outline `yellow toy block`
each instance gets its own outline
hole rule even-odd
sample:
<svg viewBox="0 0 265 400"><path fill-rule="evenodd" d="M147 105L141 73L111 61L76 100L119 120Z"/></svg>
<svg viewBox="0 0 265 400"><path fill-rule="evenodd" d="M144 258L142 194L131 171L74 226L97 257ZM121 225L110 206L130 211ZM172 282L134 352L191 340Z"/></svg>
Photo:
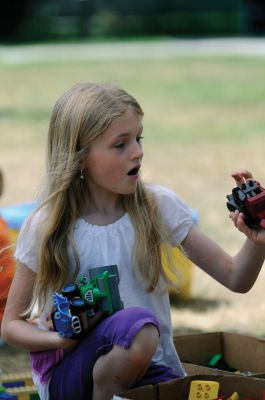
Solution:
<svg viewBox="0 0 265 400"><path fill-rule="evenodd" d="M191 382L188 400L213 400L218 398L219 386L220 386L218 382L214 381L195 380Z"/></svg>

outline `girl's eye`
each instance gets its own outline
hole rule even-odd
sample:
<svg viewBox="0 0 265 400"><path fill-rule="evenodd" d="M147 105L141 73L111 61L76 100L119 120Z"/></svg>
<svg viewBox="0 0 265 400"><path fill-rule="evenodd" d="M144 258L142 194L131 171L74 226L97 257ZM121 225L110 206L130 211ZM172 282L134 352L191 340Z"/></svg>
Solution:
<svg viewBox="0 0 265 400"><path fill-rule="evenodd" d="M114 144L114 148L119 149L123 149L126 145L127 141L122 141L124 142L120 142L115 145ZM138 136L136 139L137 143L141 144L141 142L143 138L143 136Z"/></svg>
<svg viewBox="0 0 265 400"><path fill-rule="evenodd" d="M123 143L118 143L117 145L113 146L118 149L122 149L125 145L125 142L121 142Z"/></svg>

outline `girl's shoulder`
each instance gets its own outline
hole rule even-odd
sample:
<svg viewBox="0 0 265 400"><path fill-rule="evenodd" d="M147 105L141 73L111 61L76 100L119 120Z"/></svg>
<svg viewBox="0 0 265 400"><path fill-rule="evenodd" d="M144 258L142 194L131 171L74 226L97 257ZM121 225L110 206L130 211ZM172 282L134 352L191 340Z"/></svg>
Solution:
<svg viewBox="0 0 265 400"><path fill-rule="evenodd" d="M26 265L34 272L36 272L38 267L39 245L41 238L41 234L43 225L45 221L47 214L44 209L40 209L32 212L26 219L23 224L19 233L16 245L16 249L14 255L15 259Z"/></svg>
<svg viewBox="0 0 265 400"><path fill-rule="evenodd" d="M169 188L158 184L146 184L145 186L148 192L154 196L161 213L163 217L170 218L174 215L179 217L177 218L186 218L192 220L192 213L190 208L182 199L179 195Z"/></svg>
<svg viewBox="0 0 265 400"><path fill-rule="evenodd" d="M39 235L40 230L47 218L47 213L44 208L40 208L42 209L37 209L32 211L27 217L24 221L21 228L19 233L18 242L19 242L21 238L25 238L29 239L31 237L35 237Z"/></svg>

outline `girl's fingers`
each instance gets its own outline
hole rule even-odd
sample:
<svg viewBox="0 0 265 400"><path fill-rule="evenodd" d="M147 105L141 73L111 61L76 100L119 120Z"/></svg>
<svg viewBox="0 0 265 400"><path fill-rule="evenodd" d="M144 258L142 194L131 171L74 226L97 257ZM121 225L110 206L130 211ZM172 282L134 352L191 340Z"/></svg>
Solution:
<svg viewBox="0 0 265 400"><path fill-rule="evenodd" d="M236 228L241 231L245 233L247 232L245 231L249 231L249 229L245 223L244 218L244 214L239 212L237 209L235 212L231 212L229 215L229 216L232 220Z"/></svg>
<svg viewBox="0 0 265 400"><path fill-rule="evenodd" d="M231 176L235 179L237 186L239 186L245 182L245 181L253 178L252 173L250 171L246 170L243 170L239 172L232 173Z"/></svg>
<svg viewBox="0 0 265 400"><path fill-rule="evenodd" d="M237 209L236 211L232 212L229 214L229 218L231 218L235 226L237 227L237 223L239 212Z"/></svg>

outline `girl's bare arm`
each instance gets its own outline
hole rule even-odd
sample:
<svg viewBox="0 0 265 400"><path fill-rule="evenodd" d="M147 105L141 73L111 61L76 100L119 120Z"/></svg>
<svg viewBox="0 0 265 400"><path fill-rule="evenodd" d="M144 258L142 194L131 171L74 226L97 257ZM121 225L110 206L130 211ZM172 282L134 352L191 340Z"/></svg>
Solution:
<svg viewBox="0 0 265 400"><path fill-rule="evenodd" d="M40 329L34 324L26 320L20 316L21 314L29 304L31 299L33 287L36 275L25 265L18 263L17 269L11 286L6 306L4 317L1 326L1 334L6 342L12 346L26 349L32 351L40 351L57 348L63 348L67 350L75 346L77 342L73 340L60 338L56 332L45 331Z"/></svg>
<svg viewBox="0 0 265 400"><path fill-rule="evenodd" d="M263 264L265 256L265 244L252 241L252 240L247 239L241 249L236 256L232 257L226 252L216 243L206 235L201 232L198 227L194 226L188 234L182 244L183 247L188 256L194 263L220 283L235 292L243 293L249 291L255 282Z"/></svg>

